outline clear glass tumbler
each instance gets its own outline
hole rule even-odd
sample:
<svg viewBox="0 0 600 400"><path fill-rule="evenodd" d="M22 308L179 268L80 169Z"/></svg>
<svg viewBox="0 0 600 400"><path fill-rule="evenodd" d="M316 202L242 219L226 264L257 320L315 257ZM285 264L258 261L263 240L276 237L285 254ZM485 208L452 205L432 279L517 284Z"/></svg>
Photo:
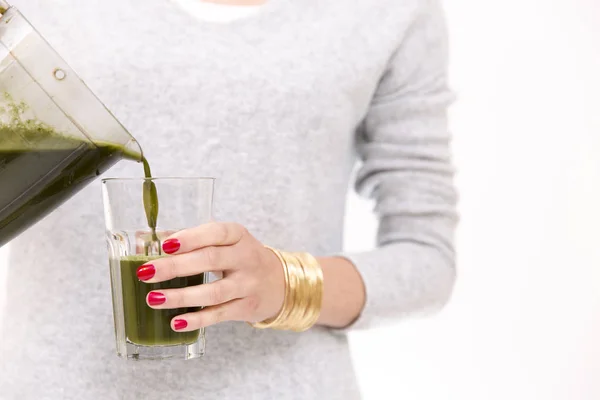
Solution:
<svg viewBox="0 0 600 400"><path fill-rule="evenodd" d="M170 257L161 251L156 242L156 237L161 241L175 232L211 221L214 184L213 178L135 178L102 180L111 281L117 355L123 358L139 360L190 359L202 357L205 351L205 329L182 333L173 331L170 324L173 317L196 310L192 308L154 310L146 304L146 296L150 291L199 285L207 282L208 274L202 274L197 276L177 278L164 282L152 284L141 282L136 275L137 268L147 262L160 257ZM158 197L158 215L156 225L156 236L151 232L144 206L144 185L155 184Z"/></svg>

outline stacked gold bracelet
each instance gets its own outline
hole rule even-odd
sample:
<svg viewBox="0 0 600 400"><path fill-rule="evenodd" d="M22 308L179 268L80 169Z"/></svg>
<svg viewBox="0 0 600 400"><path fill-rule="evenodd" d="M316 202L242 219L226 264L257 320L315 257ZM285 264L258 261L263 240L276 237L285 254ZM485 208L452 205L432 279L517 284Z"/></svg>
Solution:
<svg viewBox="0 0 600 400"><path fill-rule="evenodd" d="M323 296L323 275L319 264L315 258L308 253L292 253L284 252L265 246L265 247L274 252L281 262L284 271L285 287L285 294L283 307L277 316L268 320L253 324L254 328L265 329L289 330L297 332L306 331L316 323L320 315Z"/></svg>

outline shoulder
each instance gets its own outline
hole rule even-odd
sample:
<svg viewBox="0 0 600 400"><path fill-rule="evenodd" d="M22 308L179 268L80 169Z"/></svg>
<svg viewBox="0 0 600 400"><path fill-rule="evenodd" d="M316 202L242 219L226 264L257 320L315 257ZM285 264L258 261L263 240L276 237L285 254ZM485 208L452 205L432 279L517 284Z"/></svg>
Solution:
<svg viewBox="0 0 600 400"><path fill-rule="evenodd" d="M365 35L375 35L381 38L387 38L393 41L395 47L400 46L405 39L415 30L425 29L430 30L444 30L445 26L443 4L443 0L379 0L375 3L371 0L340 1L345 4L346 13L351 13L359 20Z"/></svg>

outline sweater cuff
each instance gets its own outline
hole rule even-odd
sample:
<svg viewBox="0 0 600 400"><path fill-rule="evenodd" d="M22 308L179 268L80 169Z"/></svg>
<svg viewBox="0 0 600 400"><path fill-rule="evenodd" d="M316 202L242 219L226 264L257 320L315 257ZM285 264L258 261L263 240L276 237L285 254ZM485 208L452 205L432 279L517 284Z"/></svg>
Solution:
<svg viewBox="0 0 600 400"><path fill-rule="evenodd" d="M436 311L443 307L447 302L451 295L455 279L454 261L449 259L439 252L421 248L404 243L385 246L373 251L358 253L344 253L336 255L350 261L357 269L363 280L366 293L366 300L363 309L358 318L345 328L340 329L332 328L332 332L345 334L351 331L385 327L399 322L412 314Z"/></svg>

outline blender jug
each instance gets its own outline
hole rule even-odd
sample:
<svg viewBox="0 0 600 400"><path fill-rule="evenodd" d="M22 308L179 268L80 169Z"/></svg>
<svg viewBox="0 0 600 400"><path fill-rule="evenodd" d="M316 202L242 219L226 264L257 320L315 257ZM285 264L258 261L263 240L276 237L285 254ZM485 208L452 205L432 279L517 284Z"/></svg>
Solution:
<svg viewBox="0 0 600 400"><path fill-rule="evenodd" d="M141 161L143 157L139 144L115 118L75 73L16 8L0 0L0 247L40 220L121 159Z"/></svg>

